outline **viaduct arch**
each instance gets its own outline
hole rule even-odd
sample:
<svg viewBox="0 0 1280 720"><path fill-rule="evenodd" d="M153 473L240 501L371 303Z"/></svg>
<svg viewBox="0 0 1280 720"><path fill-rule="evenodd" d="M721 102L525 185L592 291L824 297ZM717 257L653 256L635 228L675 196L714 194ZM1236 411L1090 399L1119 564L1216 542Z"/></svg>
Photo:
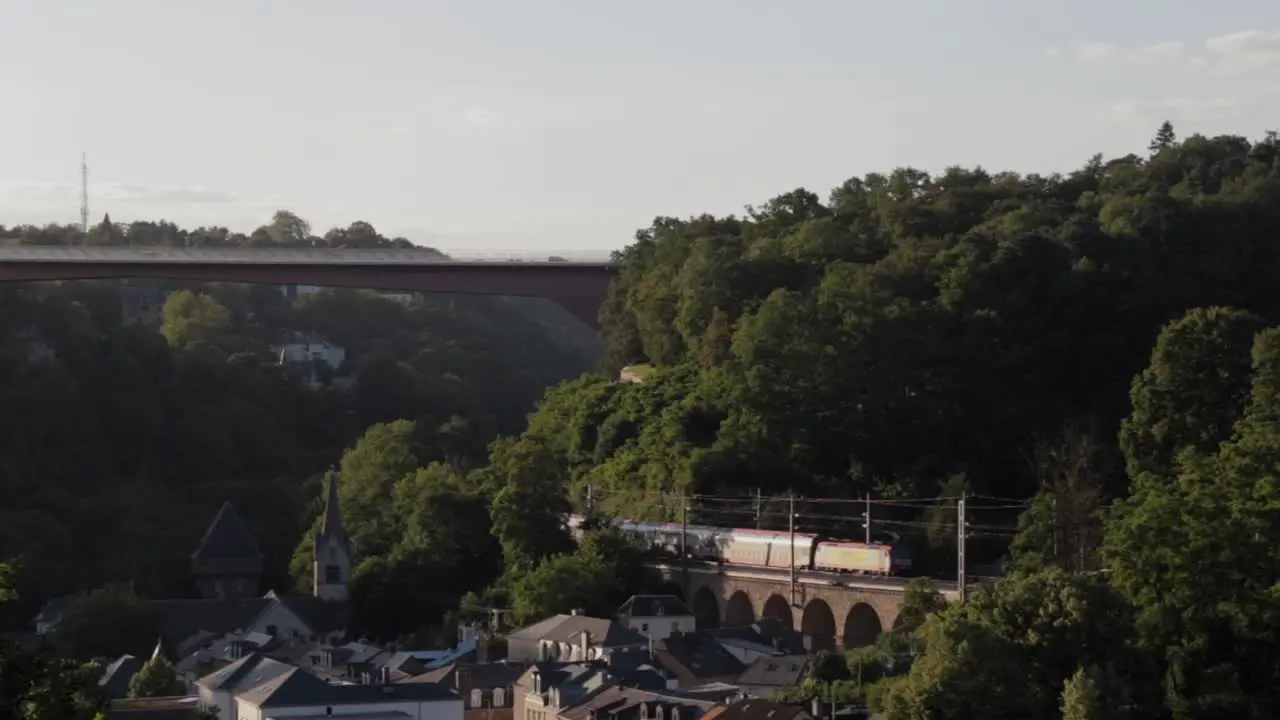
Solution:
<svg viewBox="0 0 1280 720"><path fill-rule="evenodd" d="M713 572L689 574L687 587L699 628L740 626L771 617L809 637L812 650L848 649L874 644L885 629L895 627L902 598L901 590L893 587L856 589L838 586L800 585L792 605L787 580L776 581L734 577Z"/></svg>
<svg viewBox="0 0 1280 720"><path fill-rule="evenodd" d="M614 271L608 263L485 261L456 261L443 258L433 251L395 250L218 249L20 246L0 248L0 281L35 281L93 279L146 279L203 282L215 281L276 284L298 284L393 291L543 297L553 300L594 329L599 329L598 315Z"/></svg>

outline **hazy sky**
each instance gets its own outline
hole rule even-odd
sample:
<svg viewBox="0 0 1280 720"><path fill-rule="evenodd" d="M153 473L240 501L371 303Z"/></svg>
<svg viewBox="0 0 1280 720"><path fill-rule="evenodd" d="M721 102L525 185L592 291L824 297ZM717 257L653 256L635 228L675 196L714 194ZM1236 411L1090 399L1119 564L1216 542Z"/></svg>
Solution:
<svg viewBox="0 0 1280 720"><path fill-rule="evenodd" d="M1276 0L794 0L454 0L0 0L0 224L77 220L80 151L89 153L92 218L160 219L252 229L280 207L295 210L321 230L355 220L447 248L558 250L618 248L656 215L735 212L800 185L822 194L851 175L909 165L935 170L953 164L1042 172L1077 168L1093 153L1141 152L1161 119L1168 117L1179 131L1255 135L1280 126L1280 6Z"/></svg>

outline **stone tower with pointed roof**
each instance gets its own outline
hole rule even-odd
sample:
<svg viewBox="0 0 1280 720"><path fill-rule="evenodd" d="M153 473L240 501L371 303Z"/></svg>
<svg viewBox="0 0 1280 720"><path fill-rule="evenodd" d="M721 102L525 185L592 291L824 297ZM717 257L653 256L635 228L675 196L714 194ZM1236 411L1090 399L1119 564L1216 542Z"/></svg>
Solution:
<svg viewBox="0 0 1280 720"><path fill-rule="evenodd" d="M343 526L338 494L338 472L329 472L326 502L319 533L314 537L313 566L313 594L317 597L326 600L345 601L349 599L349 585L354 562L350 540Z"/></svg>
<svg viewBox="0 0 1280 720"><path fill-rule="evenodd" d="M206 532L198 548L192 555L192 566L196 584L201 595L206 598L250 598L258 596L263 570L263 557L248 527L230 502L225 502Z"/></svg>

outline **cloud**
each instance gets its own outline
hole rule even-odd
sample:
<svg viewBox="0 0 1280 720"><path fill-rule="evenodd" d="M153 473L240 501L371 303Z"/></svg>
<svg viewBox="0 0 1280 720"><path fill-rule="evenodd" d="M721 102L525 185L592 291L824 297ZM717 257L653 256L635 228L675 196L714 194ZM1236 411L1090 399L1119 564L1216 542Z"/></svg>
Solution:
<svg viewBox="0 0 1280 720"><path fill-rule="evenodd" d="M1106 43L1088 43L1076 46L1076 58L1087 63L1111 63L1149 66L1170 65L1175 64L1184 59L1186 49L1184 43L1175 41L1168 41L1132 48L1122 48Z"/></svg>
<svg viewBox="0 0 1280 720"><path fill-rule="evenodd" d="M1261 104L1256 99L1246 99L1236 96L1219 96L1198 98L1180 97L1145 103L1129 100L1117 103L1099 114L1099 119L1103 124L1154 127L1167 119L1176 126L1180 123L1203 125L1237 120L1260 108Z"/></svg>
<svg viewBox="0 0 1280 720"><path fill-rule="evenodd" d="M1055 45L1047 47L1044 51L1044 56L1054 58L1061 56L1062 53L1061 48Z"/></svg>
<svg viewBox="0 0 1280 720"><path fill-rule="evenodd" d="M471 125L487 128L491 128L504 124L505 118L498 113L489 109L480 107L467 110L463 115L464 120Z"/></svg>
<svg viewBox="0 0 1280 720"><path fill-rule="evenodd" d="M1219 72L1225 74L1239 74L1280 68L1280 32L1268 32L1251 29L1208 38L1194 47L1180 41L1169 41L1134 47L1122 47L1108 43L1092 42L1074 46L1075 56L1079 61L1090 64L1181 67Z"/></svg>
<svg viewBox="0 0 1280 720"><path fill-rule="evenodd" d="M246 213L256 215L282 206L277 198L249 197L233 191L197 186L104 182L89 184L89 202L92 213L119 212L123 215L151 216L155 215L216 217ZM59 217L79 211L81 189L77 184L39 181L18 181L0 181L0 211L10 217Z"/></svg>
<svg viewBox="0 0 1280 720"><path fill-rule="evenodd" d="M1280 32L1264 32L1256 30L1247 30L1209 38L1205 44L1205 59L1210 66L1227 73L1242 73L1280 67Z"/></svg>

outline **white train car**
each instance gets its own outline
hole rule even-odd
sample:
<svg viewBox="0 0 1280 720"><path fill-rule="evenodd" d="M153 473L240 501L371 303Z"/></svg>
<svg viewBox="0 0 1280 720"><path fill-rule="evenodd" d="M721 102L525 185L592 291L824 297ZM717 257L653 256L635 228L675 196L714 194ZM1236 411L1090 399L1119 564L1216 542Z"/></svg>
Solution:
<svg viewBox="0 0 1280 720"><path fill-rule="evenodd" d="M790 568L793 561L789 556L789 551L794 552L794 563L797 568L806 568L810 565L813 547L819 536L805 533L796 533L794 537L794 550L790 533L786 532L742 529L735 529L726 533L726 540L722 547L721 560L729 564L749 565L776 568Z"/></svg>

